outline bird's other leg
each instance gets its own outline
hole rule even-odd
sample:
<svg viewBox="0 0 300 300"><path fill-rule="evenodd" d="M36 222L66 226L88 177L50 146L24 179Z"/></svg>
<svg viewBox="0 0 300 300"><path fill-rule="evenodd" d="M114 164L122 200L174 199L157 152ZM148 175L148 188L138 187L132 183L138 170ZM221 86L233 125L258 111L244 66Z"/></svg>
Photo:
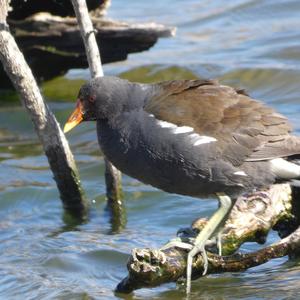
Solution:
<svg viewBox="0 0 300 300"><path fill-rule="evenodd" d="M205 226L198 235L195 240L194 245L190 252L188 254L187 264L187 268L186 289L188 295L191 289L191 285L192 265L194 256L201 252L203 257L204 263L204 268L203 275L207 273L208 261L207 256L205 250L205 244L208 239L215 233L224 222L226 218L231 210L233 203L230 197L223 193L218 193L217 196L219 200L220 204L219 208L213 215Z"/></svg>
<svg viewBox="0 0 300 300"><path fill-rule="evenodd" d="M182 249L190 250L193 248L194 242L195 239L197 235L196 230L194 230L190 228L182 228L177 231L177 237L170 240L168 240L170 241L159 249L161 250L165 250L170 248L175 247Z"/></svg>

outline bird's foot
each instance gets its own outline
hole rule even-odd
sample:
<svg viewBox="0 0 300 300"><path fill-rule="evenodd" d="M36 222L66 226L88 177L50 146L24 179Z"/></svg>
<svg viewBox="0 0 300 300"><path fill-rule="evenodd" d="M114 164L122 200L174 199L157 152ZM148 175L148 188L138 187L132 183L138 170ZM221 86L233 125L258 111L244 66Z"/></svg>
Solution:
<svg viewBox="0 0 300 300"><path fill-rule="evenodd" d="M195 239L199 233L198 229L193 229L189 227L185 227L187 228L182 228L177 231L177 237L172 239L166 244L159 249L161 250L165 250L170 248L175 247L186 250L190 250L194 248L195 244ZM214 238L213 240L208 240L205 242L205 246L209 247L213 247L216 243ZM217 236L217 241L219 241L218 237Z"/></svg>
<svg viewBox="0 0 300 300"><path fill-rule="evenodd" d="M165 250L170 248L175 247L186 250L191 250L194 246L194 241L198 234L198 230L195 230L189 227L184 227L186 228L180 228L177 232L177 237L173 239L172 239L165 245L160 248L160 250Z"/></svg>
<svg viewBox="0 0 300 300"><path fill-rule="evenodd" d="M187 238L185 237L192 238L196 238L199 233L199 231L200 230L189 227L183 227L185 228L180 228L177 232L176 236L183 238L181 237Z"/></svg>
<svg viewBox="0 0 300 300"><path fill-rule="evenodd" d="M188 254L187 265L187 276L186 280L187 280L186 284L186 288L187 294L189 294L191 289L192 268L193 260L196 255L200 253L202 257L203 261L203 269L202 276L206 276L208 269L208 257L205 248L206 245L210 246L212 243L215 244L215 241L207 240L204 244L202 243L197 244L193 246ZM215 238L218 250L218 253L221 257L222 253L222 241L221 237L222 235L222 231L219 231Z"/></svg>
<svg viewBox="0 0 300 300"><path fill-rule="evenodd" d="M199 229L195 228L187 227L183 227L185 228L180 228L177 232L177 237L180 237L173 240L185 243L186 242L194 245L195 239L198 235L199 233ZM220 230L218 233L205 242L205 246L210 252L214 252L215 253L217 249L217 251L218 255L222 256L222 236L223 230ZM180 247L178 248L182 248L184 247ZM189 248L185 248L183 249L187 249Z"/></svg>
<svg viewBox="0 0 300 300"><path fill-rule="evenodd" d="M194 238L186 238L179 237L172 239L166 244L159 249L161 250L165 250L170 248L175 247L186 250L190 250L194 247L193 242Z"/></svg>

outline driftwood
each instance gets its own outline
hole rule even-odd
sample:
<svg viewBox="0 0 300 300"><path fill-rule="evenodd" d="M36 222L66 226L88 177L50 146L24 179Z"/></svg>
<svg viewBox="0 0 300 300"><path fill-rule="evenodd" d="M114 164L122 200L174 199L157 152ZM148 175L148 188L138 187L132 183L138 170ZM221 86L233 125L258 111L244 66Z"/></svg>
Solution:
<svg viewBox="0 0 300 300"><path fill-rule="evenodd" d="M38 81L46 80L65 73L72 68L85 68L88 66L84 47L81 41L80 34L77 24L76 18L68 17L64 18L46 13L40 13L23 20L10 20L9 23L16 40ZM92 19L95 30L97 42L102 46L100 50L102 63L107 63L126 60L129 53L134 53L144 51L148 49L154 45L160 37L169 37L175 34L175 29L154 23L146 24L138 24L130 25L123 22L113 21L101 18L94 18ZM4 73L0 71L0 81L2 87L8 84L8 80Z"/></svg>
<svg viewBox="0 0 300 300"><path fill-rule="evenodd" d="M94 78L99 77L104 75L103 72L99 50L96 40L95 33L88 11L85 0L72 0L72 2L76 15L84 44L86 51L91 77ZM122 195L121 172L117 169L105 158L105 171L106 189L106 193L108 201L108 206L114 219L122 220L122 211L123 213ZM122 224L121 220L119 224Z"/></svg>
<svg viewBox="0 0 300 300"><path fill-rule="evenodd" d="M226 272L237 272L255 266L262 264L274 258L282 257L286 255L294 256L299 254L300 244L300 229L296 229L298 225L292 212L292 193L295 197L291 188L288 184L273 185L269 189L239 198L235 205L225 226L222 235L222 253L230 256L220 256L214 253L216 246L214 241L207 247L209 264L208 267L208 274ZM175 246L166 250L152 249L147 248L143 249L134 249L130 257L127 266L129 275L119 283L116 289L117 292L129 293L136 289L147 287L153 287L164 283L176 281L186 276L186 270L187 250L180 249ZM264 242L268 233L272 228L280 231L280 235L290 235L270 246L249 254L230 254L235 252L244 241L251 241L259 243ZM193 268L193 279L197 278L202 276L203 268L203 260L201 255L198 255L194 261ZM200 219L193 222L192 229L196 231L202 228L207 220Z"/></svg>
<svg viewBox="0 0 300 300"><path fill-rule="evenodd" d="M79 178L74 160L68 144L62 131L52 112L44 102L38 87L30 69L9 30L6 20L6 15L8 7L8 0L0 0L0 59L15 88L19 94L23 105L26 109L34 125L35 129L42 144L47 157L62 199L64 206L68 211L81 217L85 216L86 208L86 204L81 187Z"/></svg>

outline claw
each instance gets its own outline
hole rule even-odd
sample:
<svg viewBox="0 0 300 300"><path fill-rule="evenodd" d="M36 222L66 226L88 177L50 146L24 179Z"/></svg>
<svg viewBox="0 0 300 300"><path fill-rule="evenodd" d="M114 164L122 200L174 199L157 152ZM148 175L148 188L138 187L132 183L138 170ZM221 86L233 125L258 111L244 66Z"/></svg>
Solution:
<svg viewBox="0 0 300 300"><path fill-rule="evenodd" d="M202 275L205 276L207 272L208 268L208 258L206 250L205 251L204 246L202 250L201 249L201 253L203 260L203 267L204 269Z"/></svg>

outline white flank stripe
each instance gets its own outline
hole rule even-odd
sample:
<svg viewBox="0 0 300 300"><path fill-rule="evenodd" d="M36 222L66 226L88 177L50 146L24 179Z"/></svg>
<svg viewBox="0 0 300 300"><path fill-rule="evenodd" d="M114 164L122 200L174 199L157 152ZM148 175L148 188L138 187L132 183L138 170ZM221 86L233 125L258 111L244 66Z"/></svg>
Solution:
<svg viewBox="0 0 300 300"><path fill-rule="evenodd" d="M194 129L192 127L186 126L180 126L182 127L178 127L173 130L174 135L175 134L178 134L192 132Z"/></svg>
<svg viewBox="0 0 300 300"><path fill-rule="evenodd" d="M233 173L235 174L233 175L245 176L249 176L243 171L238 171Z"/></svg>
<svg viewBox="0 0 300 300"><path fill-rule="evenodd" d="M215 142L218 140L213 137L207 136L200 136L200 134L198 139L194 144L194 146L198 146L199 145L208 143Z"/></svg>
<svg viewBox="0 0 300 300"><path fill-rule="evenodd" d="M300 166L297 165L293 163L289 162L284 159L280 158L275 158L270 161L271 165L271 171L278 177L284 179L290 179L300 177Z"/></svg>
<svg viewBox="0 0 300 300"><path fill-rule="evenodd" d="M193 132L194 130L192 127L188 126L178 126L172 123L166 121L158 120L157 119L157 124L162 128L169 128L171 129L173 134L180 134ZM192 142L194 146L196 146L213 142L215 142L218 140L213 137L207 136L202 136L196 133L192 133L188 136L191 138L191 142ZM156 117L151 114L148 115L151 117Z"/></svg>

